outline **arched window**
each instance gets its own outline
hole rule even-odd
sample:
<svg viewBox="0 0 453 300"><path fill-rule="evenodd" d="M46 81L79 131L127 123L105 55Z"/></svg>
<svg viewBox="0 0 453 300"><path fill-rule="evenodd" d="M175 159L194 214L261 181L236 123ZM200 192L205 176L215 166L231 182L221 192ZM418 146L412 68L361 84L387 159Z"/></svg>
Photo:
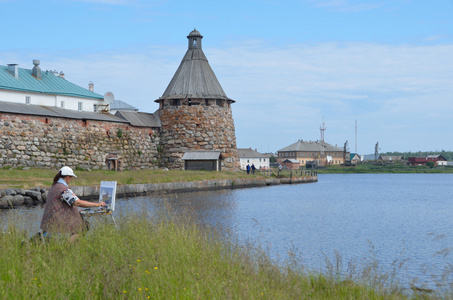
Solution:
<svg viewBox="0 0 453 300"><path fill-rule="evenodd" d="M193 47L196 48L197 46L197 40L195 37L193 40Z"/></svg>

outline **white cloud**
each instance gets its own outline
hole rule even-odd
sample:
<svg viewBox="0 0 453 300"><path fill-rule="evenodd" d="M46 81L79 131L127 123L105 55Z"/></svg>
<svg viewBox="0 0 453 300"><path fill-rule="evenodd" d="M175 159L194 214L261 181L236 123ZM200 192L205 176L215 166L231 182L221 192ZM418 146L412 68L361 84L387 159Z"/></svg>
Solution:
<svg viewBox="0 0 453 300"><path fill-rule="evenodd" d="M380 141L382 151L391 151L453 149L452 117L453 109L453 45L418 46L404 45L396 46L362 43L330 43L293 45L286 48L275 48L255 41L250 43L237 43L231 48L205 48L204 51L226 94L238 102L232 105L236 129L238 146L256 148L260 151L276 151L301 138L305 140L315 140L320 138L319 126L324 116L327 129L325 134L327 143L342 145L348 139L350 145L354 145L354 121L358 120L359 128L358 144L360 153L373 153L375 142ZM67 79L85 87L93 80L97 93L113 92L117 98L148 112L154 112L158 107L153 101L161 96L176 70L186 50L161 46L138 49L123 49L80 57L65 57L53 54L35 54L20 67L32 67L31 59L41 57L41 68L64 70ZM9 63L17 57L17 53L0 53L0 57L8 58L3 64Z"/></svg>

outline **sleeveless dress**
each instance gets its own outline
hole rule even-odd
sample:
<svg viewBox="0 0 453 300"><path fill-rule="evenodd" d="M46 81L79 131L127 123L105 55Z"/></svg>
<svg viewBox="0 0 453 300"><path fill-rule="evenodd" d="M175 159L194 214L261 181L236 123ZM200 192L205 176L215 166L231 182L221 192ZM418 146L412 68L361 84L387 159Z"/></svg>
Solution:
<svg viewBox="0 0 453 300"><path fill-rule="evenodd" d="M63 194L68 192L69 188L63 184L59 183L55 183L49 190L45 209L40 227L45 232L64 233L73 234L83 230L83 222L77 207L69 204L63 200ZM78 198L74 194L74 197Z"/></svg>

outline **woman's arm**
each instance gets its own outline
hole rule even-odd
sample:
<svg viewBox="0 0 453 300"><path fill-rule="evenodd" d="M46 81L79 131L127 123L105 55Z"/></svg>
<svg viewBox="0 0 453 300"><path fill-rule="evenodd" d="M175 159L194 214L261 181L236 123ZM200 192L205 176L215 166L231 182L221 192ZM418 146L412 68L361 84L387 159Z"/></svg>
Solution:
<svg viewBox="0 0 453 300"><path fill-rule="evenodd" d="M84 208L97 207L103 206L104 208L106 205L107 204L103 201L102 201L98 203L91 202L78 199L74 201L73 204L75 206Z"/></svg>

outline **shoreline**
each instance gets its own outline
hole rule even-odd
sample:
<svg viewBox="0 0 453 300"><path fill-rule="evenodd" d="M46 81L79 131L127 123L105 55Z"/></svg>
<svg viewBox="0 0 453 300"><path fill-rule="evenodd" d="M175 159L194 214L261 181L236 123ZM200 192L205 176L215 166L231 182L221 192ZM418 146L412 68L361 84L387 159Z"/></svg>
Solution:
<svg viewBox="0 0 453 300"><path fill-rule="evenodd" d="M302 176L304 177L283 178L279 178L235 179L222 179L182 182L153 183L149 184L134 184L118 185L116 192L117 197L135 196L153 193L182 192L211 190L222 189L229 189L255 187L286 184L294 184L313 183L318 181L318 176ZM75 186L71 188L75 194L81 197L92 199L99 196L99 191L100 185L94 186Z"/></svg>
<svg viewBox="0 0 453 300"><path fill-rule="evenodd" d="M117 186L116 197L139 196L154 193L182 192L240 188L257 187L285 184L294 184L313 183L318 181L318 175L305 176L288 178L263 178L229 179L219 179L184 182L151 183L147 184L125 184ZM47 189L43 189L39 187L35 187L27 190L23 189L15 188L0 189L0 209L8 209L25 205L34 205L46 202L47 198ZM88 200L95 200L99 195L100 189L100 185L94 185L90 186L69 186L78 197Z"/></svg>

